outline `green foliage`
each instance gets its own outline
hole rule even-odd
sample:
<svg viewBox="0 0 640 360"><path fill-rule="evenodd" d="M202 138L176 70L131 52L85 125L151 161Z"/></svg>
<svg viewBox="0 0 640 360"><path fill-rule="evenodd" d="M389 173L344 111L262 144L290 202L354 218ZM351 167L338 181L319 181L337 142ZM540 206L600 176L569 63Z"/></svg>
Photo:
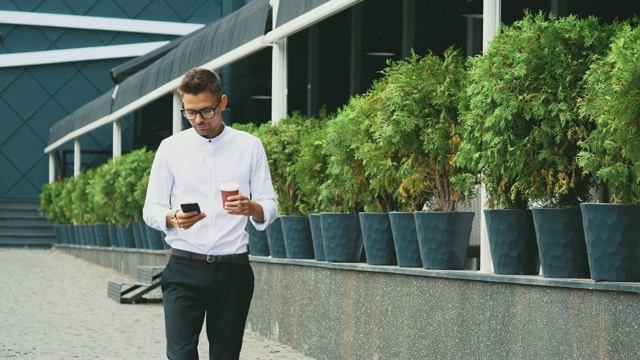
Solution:
<svg viewBox="0 0 640 360"><path fill-rule="evenodd" d="M71 224L75 223L74 212L73 208L75 205L72 198L77 184L76 177L64 180L64 185L60 193L60 197L57 203L64 218L68 219Z"/></svg>
<svg viewBox="0 0 640 360"><path fill-rule="evenodd" d="M87 195L96 223L116 223L116 215L115 201L117 194L115 190L115 183L118 176L118 169L115 159L113 158L106 163L94 169L94 174L87 187Z"/></svg>
<svg viewBox="0 0 640 360"><path fill-rule="evenodd" d="M443 59L432 53L422 57L414 54L405 60L391 63L382 71L383 77L375 83L365 100L371 114L365 122L364 131L370 134L369 141L361 147L358 156L364 162L371 189L377 194L389 193L396 199L395 207L401 206L403 210L420 210L432 196L438 201L433 210L454 211L457 200L471 194L472 181L461 181L463 172L453 161L460 143L459 124L459 109L466 76L463 55L459 49L450 48L445 51Z"/></svg>
<svg viewBox="0 0 640 360"><path fill-rule="evenodd" d="M143 190L137 189L140 185L141 180L150 169L155 154L143 148L134 151L115 159L114 163L117 168L117 177L114 184L115 198L115 220L120 223L129 224L135 221L142 219L142 209L144 205L144 199L143 192L146 196L146 185Z"/></svg>
<svg viewBox="0 0 640 360"><path fill-rule="evenodd" d="M327 115L323 110L318 119L309 119L308 127L301 137L300 142L300 152L293 166L293 171L296 175L297 190L299 194L297 201L297 206L299 211L303 215L325 211L331 211L331 208L322 208L320 188L327 180L327 170L328 158L323 152L325 144L325 136L328 120Z"/></svg>
<svg viewBox="0 0 640 360"><path fill-rule="evenodd" d="M252 134L256 136L262 140L264 140L264 132L268 124L257 125L253 123L245 123L247 124L239 123L234 123L229 126L237 130L243 131Z"/></svg>
<svg viewBox="0 0 640 360"><path fill-rule="evenodd" d="M353 96L345 106L338 111L334 118L328 121L325 136L323 154L327 157L326 181L321 185L320 194L321 208L325 211L352 213L375 210L375 195L370 189L363 159L359 157L358 153L363 145L370 140L365 138L370 135L361 130L366 119L371 116L365 96Z"/></svg>
<svg viewBox="0 0 640 360"><path fill-rule="evenodd" d="M40 204L39 213L56 224L71 224L71 219L67 217L63 207L62 206L62 191L66 185L67 179L64 179L43 185L41 194L40 195Z"/></svg>
<svg viewBox="0 0 640 360"><path fill-rule="evenodd" d="M579 19L574 16L557 19L552 16L525 14L524 18L510 26L504 26L492 41L486 54L470 59L469 84L467 91L469 108L464 117L463 140L456 162L466 166L483 177L489 197L488 207L525 208L532 202L554 207L576 206L589 198L593 180L577 165L576 156L580 149L579 144L590 132L589 123L578 114L577 105L582 93L584 74L597 56L606 52L609 41L617 25L601 25L596 18Z"/></svg>
<svg viewBox="0 0 640 360"><path fill-rule="evenodd" d="M304 206L301 206L302 196L298 182L298 174L295 167L302 150L302 141L303 135L314 131L321 123L316 119L309 119L298 112L294 112L293 114L281 120L277 124L264 126L263 133L263 140L269 163L273 184L278 200L279 214L296 215L302 214L305 210Z"/></svg>
<svg viewBox="0 0 640 360"><path fill-rule="evenodd" d="M88 200L87 191L87 187L91 178L93 177L94 172L90 169L82 172L71 180L73 184L73 189L71 192L71 200L73 205L70 209L73 223L80 224L90 223L94 222L94 217L91 204Z"/></svg>
<svg viewBox="0 0 640 360"><path fill-rule="evenodd" d="M39 212L46 214L47 218L58 224L73 223L77 224L90 223L130 223L136 220L140 220L145 198L149 173L155 153L140 149L114 159L94 169L87 170L75 177L44 185L40 196L41 204Z"/></svg>
<svg viewBox="0 0 640 360"><path fill-rule="evenodd" d="M626 22L612 40L610 52L593 65L586 76L585 96L580 108L582 114L589 118L591 122L596 124L596 128L583 144L583 150L578 157L579 165L587 172L595 172L599 182L608 184L611 192L611 201L619 203L640 203L640 197L640 60L640 29Z"/></svg>

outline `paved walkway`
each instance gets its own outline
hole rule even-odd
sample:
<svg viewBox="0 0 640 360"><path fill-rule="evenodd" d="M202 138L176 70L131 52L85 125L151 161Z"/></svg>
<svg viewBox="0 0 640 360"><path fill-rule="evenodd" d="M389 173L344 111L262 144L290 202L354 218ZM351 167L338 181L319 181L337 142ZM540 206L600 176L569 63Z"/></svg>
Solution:
<svg viewBox="0 0 640 360"><path fill-rule="evenodd" d="M76 359L165 359L164 319L161 304L120 304L107 297L107 284L109 280L131 281L131 279L117 272L54 250L16 249L0 249L0 358L61 360ZM241 360L312 359L284 345L266 339L248 330L245 334ZM200 359L208 359L207 342L203 332L199 347Z"/></svg>

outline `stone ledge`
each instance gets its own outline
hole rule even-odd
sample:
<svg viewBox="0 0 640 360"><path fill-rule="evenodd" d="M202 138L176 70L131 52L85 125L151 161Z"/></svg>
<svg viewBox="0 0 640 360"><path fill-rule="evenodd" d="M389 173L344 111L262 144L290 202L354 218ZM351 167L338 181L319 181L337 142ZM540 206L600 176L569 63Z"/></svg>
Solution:
<svg viewBox="0 0 640 360"><path fill-rule="evenodd" d="M640 293L640 283L634 282L619 282L597 281L589 279L569 278L545 278L540 275L503 275L486 272L463 270L431 270L420 268L414 268L393 266L371 265L364 263L344 263L320 261L308 259L295 259L275 258L260 256L250 256L251 261L269 263L319 267L332 269L387 273L462 280L517 284L526 285L594 290Z"/></svg>

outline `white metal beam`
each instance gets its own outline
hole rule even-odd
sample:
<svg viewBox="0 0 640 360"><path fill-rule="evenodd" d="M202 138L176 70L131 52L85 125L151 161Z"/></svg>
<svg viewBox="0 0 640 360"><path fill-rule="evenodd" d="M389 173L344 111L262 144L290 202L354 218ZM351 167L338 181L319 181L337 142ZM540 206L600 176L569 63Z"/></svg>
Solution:
<svg viewBox="0 0 640 360"><path fill-rule="evenodd" d="M287 82L286 78L287 70L286 66L287 52L287 46L286 37L273 43L272 52L272 70L271 93L271 121L274 125L286 116L286 104ZM271 0L272 12L274 14L272 17L272 24L273 28L276 28L279 5L279 0Z"/></svg>
<svg viewBox="0 0 640 360"><path fill-rule="evenodd" d="M55 165L56 163L55 154L56 153L52 152L50 153L49 154L49 183L51 183L55 182Z"/></svg>
<svg viewBox="0 0 640 360"><path fill-rule="evenodd" d="M42 51L5 54L0 55L0 68L5 68L23 66L28 66L72 62L98 60L118 58L136 57L145 54L162 46L166 45L170 41L159 41L157 42L141 43L121 45L104 46Z"/></svg>
<svg viewBox="0 0 640 360"><path fill-rule="evenodd" d="M122 150L122 122L121 118L117 118L113 123L112 127L113 133L112 131L113 140L112 157L115 158L121 156Z"/></svg>
<svg viewBox="0 0 640 360"><path fill-rule="evenodd" d="M182 131L182 117L180 111L182 107L182 99L178 91L175 91L173 95L173 106L172 129L172 133L174 134L178 133Z"/></svg>
<svg viewBox="0 0 640 360"><path fill-rule="evenodd" d="M490 42L497 32L501 19L501 0L483 0L483 54L487 51ZM487 199L486 189L483 183L480 188L480 199L482 208L480 214L480 271L494 272L493 266L484 213L484 205Z"/></svg>
<svg viewBox="0 0 640 360"><path fill-rule="evenodd" d="M74 140L74 177L79 175L80 173L81 159L81 144L80 137L76 137Z"/></svg>
<svg viewBox="0 0 640 360"><path fill-rule="evenodd" d="M10 11L0 11L0 24L6 24L49 27L56 27L95 30L157 34L176 35L186 35L204 26L203 24L196 24L172 22L128 19L109 17L102 17L71 15L58 14L34 12Z"/></svg>

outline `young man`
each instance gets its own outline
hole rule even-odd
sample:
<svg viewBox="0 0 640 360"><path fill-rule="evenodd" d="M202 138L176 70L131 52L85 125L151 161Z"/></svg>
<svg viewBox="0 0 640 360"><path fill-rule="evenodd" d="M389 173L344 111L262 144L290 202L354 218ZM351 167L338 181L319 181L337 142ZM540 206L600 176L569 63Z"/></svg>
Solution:
<svg viewBox="0 0 640 360"><path fill-rule="evenodd" d="M195 68L186 73L178 89L183 101L183 115L193 127L163 140L158 149L152 166L143 214L145 223L166 233L166 241L171 247L171 256L161 278L163 297L168 359L198 359L197 343L205 319L211 359L239 359L245 324L254 287L254 279L247 255L248 234L244 230L247 221L251 221L258 230L264 230L276 217L276 201L265 152L260 140L252 135L225 126L221 115L227 104L227 96L222 93L220 78L211 69ZM226 203L222 202L220 184L234 182L239 184L239 194L229 197ZM197 202L201 211L181 210L181 204Z"/></svg>

